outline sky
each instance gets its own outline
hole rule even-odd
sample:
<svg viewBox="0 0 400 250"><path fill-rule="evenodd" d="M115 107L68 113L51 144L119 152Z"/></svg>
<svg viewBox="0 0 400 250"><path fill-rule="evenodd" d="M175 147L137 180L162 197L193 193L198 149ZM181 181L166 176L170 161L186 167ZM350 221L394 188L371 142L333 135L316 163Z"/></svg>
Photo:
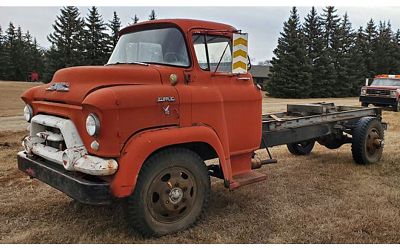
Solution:
<svg viewBox="0 0 400 250"><path fill-rule="evenodd" d="M198 19L221 22L232 25L243 32L249 33L249 54L253 62L269 60L273 57L273 51L277 44L279 34L282 30L283 24L288 18L291 7L287 6L281 7L268 6L262 7L159 7L153 6L151 7L120 6L116 7L99 7L99 12L106 21L112 19L113 11L116 11L120 18L123 26L128 25L135 13L142 20L147 20L150 13L151 9L155 10L158 19L165 18L185 18ZM51 45L47 40L47 35L53 32L52 24L60 13L60 7L0 7L0 25L4 31L8 26L9 22L13 22L14 26L20 26L24 32L28 29L42 47L47 48ZM354 30L361 26L365 26L369 19L373 18L376 23L390 20L393 30L400 29L400 7L359 7L337 6L338 13L341 17L347 11ZM300 17L302 21L312 7L303 6L298 8ZM82 16L86 16L88 12L88 7L79 7ZM316 7L318 12L321 13L323 7Z"/></svg>

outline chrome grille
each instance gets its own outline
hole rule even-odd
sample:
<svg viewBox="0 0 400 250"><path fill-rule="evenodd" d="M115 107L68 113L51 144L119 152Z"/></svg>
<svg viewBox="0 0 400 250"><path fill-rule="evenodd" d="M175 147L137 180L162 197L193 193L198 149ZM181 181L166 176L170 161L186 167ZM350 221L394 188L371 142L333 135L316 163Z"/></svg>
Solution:
<svg viewBox="0 0 400 250"><path fill-rule="evenodd" d="M372 89L367 89L367 95L376 96L390 96L390 90L386 90Z"/></svg>

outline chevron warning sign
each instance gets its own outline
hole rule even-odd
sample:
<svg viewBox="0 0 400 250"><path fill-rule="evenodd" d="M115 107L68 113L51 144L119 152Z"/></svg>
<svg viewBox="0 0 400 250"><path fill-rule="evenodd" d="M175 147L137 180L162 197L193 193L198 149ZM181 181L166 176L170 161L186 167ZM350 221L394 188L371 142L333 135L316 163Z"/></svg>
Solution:
<svg viewBox="0 0 400 250"><path fill-rule="evenodd" d="M248 42L248 35L247 33L243 33L239 34L234 32L233 37L233 53L232 68L232 72L235 73L247 73L247 66L248 58L247 54Z"/></svg>

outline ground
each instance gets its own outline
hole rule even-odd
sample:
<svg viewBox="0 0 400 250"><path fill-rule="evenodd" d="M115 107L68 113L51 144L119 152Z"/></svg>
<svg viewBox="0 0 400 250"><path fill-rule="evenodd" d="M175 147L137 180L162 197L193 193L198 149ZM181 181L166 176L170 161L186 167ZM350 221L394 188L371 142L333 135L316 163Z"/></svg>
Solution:
<svg viewBox="0 0 400 250"><path fill-rule="evenodd" d="M352 161L351 147L346 145L337 150L330 150L318 145L309 157L297 157L289 154L285 146L272 148L271 152L278 160L278 164L265 166L258 171L268 174L267 181L240 188L233 192L227 191L220 181L213 180L211 201L206 217L191 229L180 233L159 238L145 239L130 231L125 223L122 203L111 206L96 207L77 204L60 192L36 180L32 180L17 170L16 153L21 149L20 140L26 133L26 124L21 116L23 104L18 98L22 91L33 85L25 84L0 82L0 243L400 243L400 113L385 111L383 116L385 121L389 123L389 129L386 133L386 144L382 161L378 164L367 166L358 166ZM299 103L319 101L331 101L344 105L359 105L357 98L298 100L265 98L263 106L265 112L273 112L285 109L286 103ZM2 117L15 117L14 122L9 122Z"/></svg>

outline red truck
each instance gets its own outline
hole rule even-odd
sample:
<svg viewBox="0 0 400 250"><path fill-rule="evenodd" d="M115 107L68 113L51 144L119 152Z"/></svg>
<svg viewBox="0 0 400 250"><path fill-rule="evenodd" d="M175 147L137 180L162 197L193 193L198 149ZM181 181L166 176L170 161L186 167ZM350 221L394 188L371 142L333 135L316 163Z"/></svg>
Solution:
<svg viewBox="0 0 400 250"><path fill-rule="evenodd" d="M400 112L400 75L379 75L372 79L371 85L368 78L366 81L366 86L361 89L360 100L362 106L366 107L370 104L377 106L388 107L392 107L394 112Z"/></svg>
<svg viewBox="0 0 400 250"><path fill-rule="evenodd" d="M233 190L245 185L265 180L267 175L256 170L265 164L276 162L268 151L269 147L286 144L291 154L306 155L311 152L316 141L330 149L334 149L351 142L353 158L357 164L378 163L383 153L385 125L382 121L380 108L368 108L337 106L331 103L319 103L299 105L288 105L286 112L262 115L262 95L259 87L253 83L251 75L247 71L247 36L232 26L208 21L173 19L143 22L121 29L119 41L107 64L103 66L89 66L68 68L57 71L50 83L30 89L21 96L25 103L24 114L29 126L29 135L23 141L24 150L18 153L18 168L29 176L46 183L78 201L87 204L109 204L118 199L126 201L127 223L145 236L158 236L183 230L194 224L205 211L210 197L210 176L222 179L226 188ZM270 159L259 159L255 151L259 149L267 149ZM214 164L204 163L210 159L215 159Z"/></svg>

